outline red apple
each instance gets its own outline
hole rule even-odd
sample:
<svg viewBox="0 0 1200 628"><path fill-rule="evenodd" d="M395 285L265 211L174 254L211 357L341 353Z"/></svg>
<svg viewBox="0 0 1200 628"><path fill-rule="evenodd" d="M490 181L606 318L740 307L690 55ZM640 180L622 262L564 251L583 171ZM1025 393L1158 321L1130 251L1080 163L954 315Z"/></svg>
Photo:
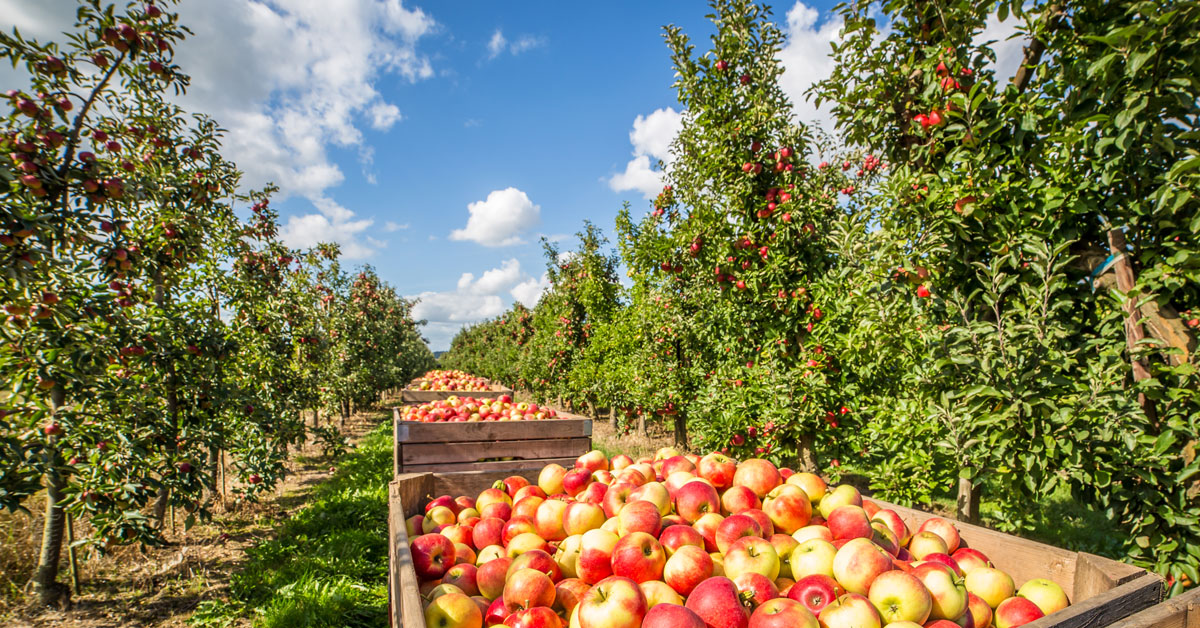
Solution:
<svg viewBox="0 0 1200 628"><path fill-rule="evenodd" d="M538 570L525 568L509 574L502 595L505 604L510 608L526 609L538 606L550 606L555 600L555 587L549 576Z"/></svg>
<svg viewBox="0 0 1200 628"><path fill-rule="evenodd" d="M759 499L763 498L773 489L783 483L783 479L775 465L766 460L760 459L749 459L740 463L737 467L734 478L734 485L749 487Z"/></svg>
<svg viewBox="0 0 1200 628"><path fill-rule="evenodd" d="M504 619L504 625L514 628L563 628L563 623L560 617L550 608L542 606L519 611Z"/></svg>
<svg viewBox="0 0 1200 628"><path fill-rule="evenodd" d="M576 468L566 472L562 479L563 490L571 497L575 497L584 491L588 485L592 482L592 471L585 468Z"/></svg>
<svg viewBox="0 0 1200 628"><path fill-rule="evenodd" d="M656 538L661 530L661 514L656 504L648 501L639 500L628 502L620 511L618 515L618 535L624 537L634 532L644 532Z"/></svg>
<svg viewBox="0 0 1200 628"><path fill-rule="evenodd" d="M737 467L737 463L732 459L719 453L711 453L700 459L697 471L699 476L709 481L718 490L724 490L732 486Z"/></svg>
<svg viewBox="0 0 1200 628"><path fill-rule="evenodd" d="M873 533L869 519L862 507L850 505L837 507L827 517L827 524L834 539L872 538Z"/></svg>
<svg viewBox="0 0 1200 628"><path fill-rule="evenodd" d="M881 628L881 620L875 608L867 598L855 593L848 593L841 596L824 608L818 615L818 620L821 628Z"/></svg>
<svg viewBox="0 0 1200 628"><path fill-rule="evenodd" d="M883 509L876 512L871 518L872 522L880 522L886 525L895 535L900 545L904 546L908 544L910 536L907 526L899 515L895 511L888 509Z"/></svg>
<svg viewBox="0 0 1200 628"><path fill-rule="evenodd" d="M539 505L535 515L536 530L538 535L547 541L554 542L564 540L568 535L564 528L564 515L568 506L567 502L556 499L547 499Z"/></svg>
<svg viewBox="0 0 1200 628"><path fill-rule="evenodd" d="M602 529L588 531L582 536L580 554L576 562L576 569L578 577L588 584L595 584L612 575L612 553L619 539L615 533Z"/></svg>
<svg viewBox="0 0 1200 628"><path fill-rule="evenodd" d="M579 579L575 578L567 578L556 584L556 591L555 600L553 606L554 610L561 613L565 617L569 617L575 606L580 602L591 586Z"/></svg>
<svg viewBox="0 0 1200 628"><path fill-rule="evenodd" d="M662 466L662 475L667 478L674 473L683 471L694 474L697 470L696 465L682 455L677 455L664 460Z"/></svg>
<svg viewBox="0 0 1200 628"><path fill-rule="evenodd" d="M764 532L756 520L743 514L726 517L718 526L715 536L715 542L719 551L723 554L727 553L734 541L744 537L756 537L763 538Z"/></svg>
<svg viewBox="0 0 1200 628"><path fill-rule="evenodd" d="M972 617L973 623L975 628L987 628L991 625L993 614L993 609L983 600L972 593L968 593L968 612Z"/></svg>
<svg viewBox="0 0 1200 628"><path fill-rule="evenodd" d="M815 615L800 603L787 598L776 598L767 601L754 610L749 621L749 628L819 628L819 624Z"/></svg>
<svg viewBox="0 0 1200 628"><path fill-rule="evenodd" d="M505 525L505 521L492 517L483 519L473 527L471 536L474 547L481 549L491 545L501 545L503 542L503 532Z"/></svg>
<svg viewBox="0 0 1200 628"><path fill-rule="evenodd" d="M945 543L947 549L943 552L949 554L955 551L960 545L960 537L957 528L948 520L938 517L934 517L927 520L919 526L918 532L922 532L927 531L932 532L942 538Z"/></svg>
<svg viewBox="0 0 1200 628"><path fill-rule="evenodd" d="M993 617L996 628L1014 628L1044 617L1045 613L1033 601L1023 597L1012 597L1002 602L995 610Z"/></svg>
<svg viewBox="0 0 1200 628"><path fill-rule="evenodd" d="M476 582L481 595L492 600L496 599L503 593L507 573L513 559L502 557L487 562L477 568L476 577Z"/></svg>
<svg viewBox="0 0 1200 628"><path fill-rule="evenodd" d="M760 509L755 508L746 510L738 514L745 516L750 517L756 521L763 532L762 537L767 538L774 534L774 526L770 518L765 512Z"/></svg>
<svg viewBox="0 0 1200 628"><path fill-rule="evenodd" d="M992 566L991 562L986 555L979 551L971 548L961 547L951 555L959 566L964 575L968 574L976 568Z"/></svg>
<svg viewBox="0 0 1200 628"><path fill-rule="evenodd" d="M618 481L617 483L609 487L604 496L601 503L607 517L614 518L617 516L621 509L629 500L631 494L639 485Z"/></svg>
<svg viewBox="0 0 1200 628"><path fill-rule="evenodd" d="M455 549L452 541L439 533L419 535L409 543L415 571L421 580L433 580L440 579L450 567L454 565Z"/></svg>
<svg viewBox="0 0 1200 628"><path fill-rule="evenodd" d="M624 454L620 454L613 457L611 461L611 470L618 471L633 464L633 459Z"/></svg>
<svg viewBox="0 0 1200 628"><path fill-rule="evenodd" d="M663 548L653 536L644 532L636 531L619 539L612 552L612 569L614 576L632 579L635 583L661 579L666 560Z"/></svg>
<svg viewBox="0 0 1200 628"><path fill-rule="evenodd" d="M576 460L575 467L586 469L592 472L609 469L609 461L601 450L592 450L582 455Z"/></svg>
<svg viewBox="0 0 1200 628"><path fill-rule="evenodd" d="M888 554L868 539L856 538L848 541L837 551L832 566L834 577L848 592L863 595L868 593L871 584L877 576L892 569L892 560Z"/></svg>
<svg viewBox="0 0 1200 628"><path fill-rule="evenodd" d="M740 593L732 580L724 577L713 577L699 584L687 598L685 606L696 614L705 624L707 628L748 628L750 611L743 603Z"/></svg>
<svg viewBox="0 0 1200 628"><path fill-rule="evenodd" d="M799 579L790 589L788 593L789 598L802 604L812 613L817 614L828 605L844 593L843 589L832 577L821 574L813 574Z"/></svg>
<svg viewBox="0 0 1200 628"><path fill-rule="evenodd" d="M443 584L447 584L456 586L464 593L469 596L475 596L481 594L477 584L477 569L474 565L461 563L455 565L448 569L443 579Z"/></svg>
<svg viewBox="0 0 1200 628"><path fill-rule="evenodd" d="M721 499L714 487L698 480L686 483L677 490L674 496L676 512L689 524L694 523L707 513L721 513Z"/></svg>
<svg viewBox="0 0 1200 628"><path fill-rule="evenodd" d="M686 607L668 604L661 604L650 609L647 613L640 628L707 628L702 619Z"/></svg>
<svg viewBox="0 0 1200 628"><path fill-rule="evenodd" d="M716 533L724 519L722 515L715 513L710 513L703 516L691 526L700 533L704 540L705 550L710 553L714 552L718 550L716 543Z"/></svg>
<svg viewBox="0 0 1200 628"><path fill-rule="evenodd" d="M521 534L528 533L536 533L537 529L536 525L531 517L521 516L515 516L507 521L504 526L501 533L501 542L506 546L510 543L512 539Z"/></svg>
<svg viewBox="0 0 1200 628"><path fill-rule="evenodd" d="M531 522L535 520L537 510L546 499L535 495L529 495L518 500L512 507L510 517L506 520L509 521L520 518L528 518Z"/></svg>
<svg viewBox="0 0 1200 628"><path fill-rule="evenodd" d="M758 573L746 572L732 579L741 594L743 600L752 610L769 600L780 597L778 589L772 580Z"/></svg>
<svg viewBox="0 0 1200 628"><path fill-rule="evenodd" d="M546 574L554 583L562 578L561 569L550 554L542 550L530 550L514 558L508 569L506 579L511 579L514 574L523 569L532 569Z"/></svg>
<svg viewBox="0 0 1200 628"><path fill-rule="evenodd" d="M806 493L801 489L789 484L783 484L770 491L763 503L762 509L769 517L775 529L790 535L796 531L808 525L812 514L812 506Z"/></svg>
<svg viewBox="0 0 1200 628"><path fill-rule="evenodd" d="M721 503L723 512L727 514L738 514L746 510L758 508L761 506L761 501L751 488L743 486L733 486L726 490L721 495Z"/></svg>
<svg viewBox="0 0 1200 628"><path fill-rule="evenodd" d="M687 596L701 582L712 576L714 565L711 557L702 548L691 545L686 545L681 547L666 561L663 572L663 580L680 595Z"/></svg>

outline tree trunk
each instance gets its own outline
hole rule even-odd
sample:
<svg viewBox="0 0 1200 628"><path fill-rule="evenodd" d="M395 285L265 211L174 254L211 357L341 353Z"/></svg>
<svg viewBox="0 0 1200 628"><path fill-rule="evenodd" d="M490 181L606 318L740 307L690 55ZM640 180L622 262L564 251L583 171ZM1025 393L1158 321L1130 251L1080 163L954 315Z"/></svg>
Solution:
<svg viewBox="0 0 1200 628"><path fill-rule="evenodd" d="M686 417L682 411L677 411L674 415L673 419L674 427L674 445L682 451L688 450L688 438L686 426Z"/></svg>
<svg viewBox="0 0 1200 628"><path fill-rule="evenodd" d="M980 507L982 488L982 483L977 483L967 478L960 477L958 483L958 490L956 506L956 519L977 525L980 521Z"/></svg>
<svg viewBox="0 0 1200 628"><path fill-rule="evenodd" d="M341 417L340 427L345 428L346 422L349 417L350 409L349 400L343 400L340 405Z"/></svg>
<svg viewBox="0 0 1200 628"><path fill-rule="evenodd" d="M646 424L646 418L645 413L639 413L637 423L637 433L639 437L643 438L647 438L648 436Z"/></svg>
<svg viewBox="0 0 1200 628"><path fill-rule="evenodd" d="M65 528L65 514L62 506L63 492L66 482L62 475L57 436L49 436L45 457L47 470L44 481L46 488L46 505L43 535L39 561L32 584L39 605L65 607L70 605L70 589L57 581ZM56 386L51 393L51 407L54 415L63 404L64 393L61 387Z"/></svg>
<svg viewBox="0 0 1200 628"><path fill-rule="evenodd" d="M809 433L805 433L800 436L798 444L797 457L797 466L799 470L811 473L815 473L819 470L814 451L814 437Z"/></svg>
<svg viewBox="0 0 1200 628"><path fill-rule="evenodd" d="M1123 307L1126 313L1124 324L1128 351L1135 381L1142 381L1151 377L1147 362L1135 355L1140 342L1145 339L1145 332L1141 322L1140 310L1136 301L1138 297L1134 295L1126 300ZM1128 258L1128 249L1123 231L1119 228L1109 229L1108 236L1111 254L1117 258L1114 267L1118 289L1128 295L1136 289L1136 280L1132 265ZM1157 430L1158 420L1155 402L1143 393L1139 393L1138 400L1147 418Z"/></svg>
<svg viewBox="0 0 1200 628"><path fill-rule="evenodd" d="M319 425L319 409L314 409L312 413L312 427L316 429Z"/></svg>

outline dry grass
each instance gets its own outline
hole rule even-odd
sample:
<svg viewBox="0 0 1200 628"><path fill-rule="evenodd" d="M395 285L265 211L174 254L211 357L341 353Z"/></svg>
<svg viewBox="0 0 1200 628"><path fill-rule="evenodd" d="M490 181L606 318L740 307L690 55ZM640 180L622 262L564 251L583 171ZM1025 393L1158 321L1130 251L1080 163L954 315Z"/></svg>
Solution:
<svg viewBox="0 0 1200 628"><path fill-rule="evenodd" d="M93 628L127 626L183 627L198 603L226 596L231 576L243 563L245 549L271 536L278 523L303 506L312 488L330 476L329 466L316 445L309 442L289 464L290 474L269 499L224 510L218 505L212 521L184 531L181 519L175 532L167 535L169 545L158 548L121 547L103 556L80 556L82 592L74 597L72 608L64 612L31 608L22 591L35 566L41 540L43 500L40 496L29 503L32 514L0 515L0 626ZM355 414L346 425L347 436L353 443L391 414L374 413ZM60 581L69 582L65 550ZM76 523L77 535L87 534L86 521Z"/></svg>
<svg viewBox="0 0 1200 628"><path fill-rule="evenodd" d="M594 420L593 425L593 447L602 451L610 458L618 454L625 454L635 459L642 457L653 457L654 453L660 448L674 445L673 433L660 424L647 424L647 436L641 436L634 430L626 434L617 432L615 425L611 420Z"/></svg>

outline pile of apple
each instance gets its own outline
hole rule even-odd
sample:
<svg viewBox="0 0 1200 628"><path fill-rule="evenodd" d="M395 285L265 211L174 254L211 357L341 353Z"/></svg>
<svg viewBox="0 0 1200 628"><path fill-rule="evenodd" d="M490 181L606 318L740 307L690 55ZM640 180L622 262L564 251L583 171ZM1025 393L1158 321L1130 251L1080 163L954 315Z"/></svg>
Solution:
<svg viewBox="0 0 1200 628"><path fill-rule="evenodd" d="M1069 600L1058 585L1047 579L1030 580L1017 591L1013 579L976 550L963 546L955 525L942 518L927 519L914 533L894 510L880 508L848 484L830 488L819 476L780 469L762 458L739 462L716 452L702 458L665 448L652 459L634 460L620 454L610 461L599 450L584 454L569 471L554 463L543 468L535 485L519 475L506 478L474 497L439 496L406 522L428 628L564 628L991 628L1014 628L1066 607Z"/></svg>
<svg viewBox="0 0 1200 628"><path fill-rule="evenodd" d="M416 389L430 391L486 391L491 390L491 384L487 379L479 377L457 370L433 370L424 374L416 384Z"/></svg>
<svg viewBox="0 0 1200 628"><path fill-rule="evenodd" d="M532 403L521 402L513 404L510 395L502 395L495 399L478 399L467 396L461 397L453 396L445 400L434 401L405 408L401 417L406 421L429 422L462 422L536 420L560 418L555 410Z"/></svg>

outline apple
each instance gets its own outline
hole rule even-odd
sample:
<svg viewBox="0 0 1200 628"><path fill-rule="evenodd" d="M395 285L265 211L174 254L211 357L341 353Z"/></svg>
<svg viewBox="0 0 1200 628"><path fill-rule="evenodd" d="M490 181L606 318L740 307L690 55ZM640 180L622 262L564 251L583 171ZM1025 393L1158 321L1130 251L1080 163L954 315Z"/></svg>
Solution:
<svg viewBox="0 0 1200 628"><path fill-rule="evenodd" d="M553 609L545 607L535 607L514 613L505 619L503 625L512 628L562 628L562 620Z"/></svg>
<svg viewBox="0 0 1200 628"><path fill-rule="evenodd" d="M960 547L951 555L955 560L964 574L968 574L976 568L985 567L991 567L992 564L988 557L981 552L972 548Z"/></svg>
<svg viewBox="0 0 1200 628"><path fill-rule="evenodd" d="M909 621L922 624L928 619L932 609L932 598L922 581L909 573L902 571L889 571L879 575L870 585L868 597L878 612L883 622L888 624L899 621Z"/></svg>
<svg viewBox="0 0 1200 628"><path fill-rule="evenodd" d="M765 459L747 459L739 464L736 469L733 482L734 486L743 486L751 489L759 499L763 498L773 489L783 483L783 479L776 466Z"/></svg>
<svg viewBox="0 0 1200 628"><path fill-rule="evenodd" d="M779 576L780 564L778 555L773 545L760 537L749 536L740 538L732 543L725 553L724 568L726 576L736 581L739 576L745 573L759 573L771 581Z"/></svg>
<svg viewBox="0 0 1200 628"><path fill-rule="evenodd" d="M528 479L519 475L513 475L497 481L492 487L505 491L512 498L518 490L531 485Z"/></svg>
<svg viewBox="0 0 1200 628"><path fill-rule="evenodd" d="M440 579L450 567L455 564L455 550L452 540L440 534L433 533L418 536L409 543L413 561L414 569L421 580L433 580Z"/></svg>
<svg viewBox="0 0 1200 628"><path fill-rule="evenodd" d="M513 517L505 523L501 533L501 543L507 546L515 537L525 533L535 533L537 528L533 518L521 515Z"/></svg>
<svg viewBox="0 0 1200 628"><path fill-rule="evenodd" d="M553 495L563 492L563 481L566 471L560 464L552 463L545 466L539 474L537 484L547 495Z"/></svg>
<svg viewBox="0 0 1200 628"><path fill-rule="evenodd" d="M968 614L972 616L974 628L989 628L992 621L993 613L992 607L980 597L970 592L968 594Z"/></svg>
<svg viewBox="0 0 1200 628"><path fill-rule="evenodd" d="M881 619L873 604L864 596L853 593L846 593L838 598L822 609L818 615L819 625L823 628L881 628Z"/></svg>
<svg viewBox="0 0 1200 628"><path fill-rule="evenodd" d="M666 561L663 572L663 579L675 592L686 597L701 582L713 576L714 563L711 557L702 548L691 545L684 545L676 550Z"/></svg>
<svg viewBox="0 0 1200 628"><path fill-rule="evenodd" d="M661 604L650 609L647 613L640 628L707 628L702 619L686 607L668 604Z"/></svg>
<svg viewBox="0 0 1200 628"><path fill-rule="evenodd" d="M484 490L478 495L474 503L474 507L482 513L484 508L489 505L495 503L502 503L511 505L515 503L515 497L510 495L500 488L493 487Z"/></svg>
<svg viewBox="0 0 1200 628"><path fill-rule="evenodd" d="M580 535L590 530L600 528L606 519L603 509L598 504L575 501L568 504L563 513L563 529L567 536Z"/></svg>
<svg viewBox="0 0 1200 628"><path fill-rule="evenodd" d="M805 606L810 612L817 614L828 605L844 593L844 589L830 576L821 574L815 574L799 578L788 592L788 598L798 602Z"/></svg>
<svg viewBox="0 0 1200 628"><path fill-rule="evenodd" d="M794 548L789 560L792 576L798 581L806 576L817 574L833 577L833 564L838 551L831 542L821 539L810 539L801 543Z"/></svg>
<svg viewBox="0 0 1200 628"><path fill-rule="evenodd" d="M835 508L827 517L827 524L834 539L872 538L873 533L869 519L863 508L859 506L848 505Z"/></svg>
<svg viewBox="0 0 1200 628"><path fill-rule="evenodd" d="M638 583L661 579L666 560L664 551L660 543L651 535L645 532L635 531L619 539L612 552L612 571L614 575L631 579Z"/></svg>
<svg viewBox="0 0 1200 628"><path fill-rule="evenodd" d="M927 520L920 525L918 529L918 533L927 531L935 534L942 538L945 543L947 549L943 552L949 554L955 551L960 545L960 537L957 528L948 520L938 517L934 517Z"/></svg>
<svg viewBox="0 0 1200 628"><path fill-rule="evenodd" d="M694 475L698 468L688 459L681 455L676 455L664 460L662 466L662 475L669 478L673 474L679 472L686 472Z"/></svg>
<svg viewBox="0 0 1200 628"><path fill-rule="evenodd" d="M737 467L737 463L732 459L722 454L713 452L701 458L697 468L698 475L707 480L718 490L724 490L732 486Z"/></svg>
<svg viewBox="0 0 1200 628"><path fill-rule="evenodd" d="M774 547L780 562L780 577L791 579L794 577L791 568L791 556L796 547L800 545L794 538L785 534L774 534L768 539Z"/></svg>
<svg viewBox="0 0 1200 628"><path fill-rule="evenodd" d="M460 593L451 593L434 598L425 609L424 614L426 626L430 628L479 628L483 623L483 615L474 601L467 595Z"/></svg>
<svg viewBox="0 0 1200 628"><path fill-rule="evenodd" d="M619 481L606 491L602 500L601 505L607 517L611 518L615 518L621 509L629 500L631 494L639 485Z"/></svg>
<svg viewBox="0 0 1200 628"><path fill-rule="evenodd" d="M774 583L778 590L780 597L787 597L787 593L796 582L792 579L781 576L774 581ZM783 473L782 468L780 473Z"/></svg>
<svg viewBox="0 0 1200 628"><path fill-rule="evenodd" d="M1015 595L1032 601L1044 614L1048 615L1069 606L1069 600L1062 588L1056 583L1050 580L1042 578L1037 578L1028 581L1022 585Z"/></svg>
<svg viewBox="0 0 1200 628"><path fill-rule="evenodd" d="M475 564L477 558L474 551L471 546L465 543L455 543L455 564L465 563L466 564Z"/></svg>
<svg viewBox="0 0 1200 628"><path fill-rule="evenodd" d="M875 521L871 523L872 536L870 538L874 543L882 548L894 557L898 555L901 548L894 532L882 522Z"/></svg>
<svg viewBox="0 0 1200 628"><path fill-rule="evenodd" d="M744 514L738 514L726 518L720 522L716 531L715 540L718 550L725 555L734 541L744 537L756 537L763 538L764 532L756 520Z"/></svg>
<svg viewBox="0 0 1200 628"><path fill-rule="evenodd" d="M746 510L738 514L745 516L750 517L756 521L763 532L761 536L764 538L768 538L774 534L774 526L770 518L765 512L760 509L755 508Z"/></svg>
<svg viewBox="0 0 1200 628"><path fill-rule="evenodd" d="M503 621L511 614L508 608L504 606L502 598L497 598L492 600L488 607L484 612L483 623L484 626L492 626L503 625Z"/></svg>
<svg viewBox="0 0 1200 628"><path fill-rule="evenodd" d="M939 563L927 562L916 566L910 573L922 581L930 592L933 602L933 607L929 619L946 619L953 620L959 618L967 608L967 591L961 578L957 577L951 569Z"/></svg>
<svg viewBox="0 0 1200 628"><path fill-rule="evenodd" d="M526 532L518 535L512 539L505 547L506 555L511 558L516 558L522 554L529 551L539 550L548 553L553 549L544 539L535 533L530 532Z"/></svg>
<svg viewBox="0 0 1200 628"><path fill-rule="evenodd" d="M486 562L476 570L476 583L481 595L491 600L497 599L502 594L508 569L513 559L503 557Z"/></svg>
<svg viewBox="0 0 1200 628"><path fill-rule="evenodd" d="M439 533L447 537L456 544L460 543L467 544L471 543L473 531L463 526L456 524L450 524L440 529Z"/></svg>
<svg viewBox="0 0 1200 628"><path fill-rule="evenodd" d="M426 512L423 522L422 523L422 532L426 534L434 532L443 527L454 523L457 519L457 515L454 510L446 506L438 506Z"/></svg>
<svg viewBox="0 0 1200 628"><path fill-rule="evenodd" d="M705 550L705 540L701 533L691 526L683 525L673 525L663 529L659 536L659 541L663 546L669 558L683 546L694 546Z"/></svg>
<svg viewBox="0 0 1200 628"><path fill-rule="evenodd" d="M612 576L595 584L581 599L575 609L580 628L639 628L648 610L647 602L641 590L633 580L617 576Z"/></svg>
<svg viewBox="0 0 1200 628"><path fill-rule="evenodd" d="M944 565L950 568L957 576L961 577L965 576L965 574L957 562L950 555L939 553L934 553L930 554L926 554L921 561L926 562L936 562Z"/></svg>
<svg viewBox="0 0 1200 628"><path fill-rule="evenodd" d="M679 489L688 482L695 481L710 485L707 481L697 477L691 473L683 471L677 471L667 476L664 483L672 500L676 499L676 495Z"/></svg>
<svg viewBox="0 0 1200 628"><path fill-rule="evenodd" d="M892 560L888 554L868 539L856 538L848 541L836 552L832 567L834 577L848 592L866 596L871 584L877 576L892 569Z"/></svg>
<svg viewBox="0 0 1200 628"><path fill-rule="evenodd" d="M565 539L568 535L564 528L564 515L569 503L556 499L547 499L538 506L535 516L536 531L545 541L556 542Z"/></svg>
<svg viewBox="0 0 1200 628"><path fill-rule="evenodd" d="M801 472L794 474L787 478L786 483L801 488L807 495L811 503L815 504L819 502L827 492L827 485L825 481L817 475L806 472Z"/></svg>
<svg viewBox="0 0 1200 628"><path fill-rule="evenodd" d="M946 554L948 548L944 539L937 534L931 531L919 531L913 535L907 547L909 551L915 559L922 560L926 556L930 554Z"/></svg>
<svg viewBox="0 0 1200 628"><path fill-rule="evenodd" d="M746 572L732 579L741 594L743 601L747 603L752 610L769 600L779 598L779 590L772 580L758 573Z"/></svg>
<svg viewBox="0 0 1200 628"><path fill-rule="evenodd" d="M422 527L422 523L424 520L424 515L414 515L405 520L406 532L407 536L411 539L423 534Z"/></svg>
<svg viewBox="0 0 1200 628"><path fill-rule="evenodd" d="M497 558L507 557L504 547L497 545L488 545L479 551L475 563L477 567Z"/></svg>
<svg viewBox="0 0 1200 628"><path fill-rule="evenodd" d="M688 596L685 604L686 608L694 612L705 624L708 628L748 628L750 611L742 602L741 594L732 580L724 577L713 577L700 583Z"/></svg>
<svg viewBox="0 0 1200 628"><path fill-rule="evenodd" d="M618 471L627 467L633 464L632 458L624 454L620 454L611 458L611 470Z"/></svg>
<svg viewBox="0 0 1200 628"><path fill-rule="evenodd" d="M900 545L905 546L909 543L910 534L908 529L902 518L895 511L888 509L883 509L870 516L873 522L880 522L885 524L895 535Z"/></svg>
<svg viewBox="0 0 1200 628"><path fill-rule="evenodd" d="M536 485L527 485L517 490L512 496L512 503L515 504L525 498L531 496L535 496L544 499L548 497L547 493L538 486Z"/></svg>
<svg viewBox="0 0 1200 628"><path fill-rule="evenodd" d="M525 568L510 573L507 578L502 595L504 602L509 608L522 609L528 609L537 606L549 606L554 602L555 594L555 587L550 577L544 573L535 569Z"/></svg>
<svg viewBox="0 0 1200 628"><path fill-rule="evenodd" d="M582 534L576 534L568 537L560 543L554 555L554 559L564 577L572 579L578 579L577 564L581 549L582 539Z"/></svg>
<svg viewBox="0 0 1200 628"><path fill-rule="evenodd" d="M442 507L450 508L456 516L461 509L461 507L454 498L448 495L442 495L430 501L425 507L425 512L428 513L435 508Z"/></svg>
<svg viewBox="0 0 1200 628"><path fill-rule="evenodd" d="M751 488L743 486L734 486L724 491L721 495L721 503L723 512L727 514L737 514L749 509L758 508L761 506L761 501Z"/></svg>
<svg viewBox="0 0 1200 628"><path fill-rule="evenodd" d="M578 577L588 584L595 584L612 575L611 561L613 551L619 540L616 534L603 529L587 531L581 538L580 554L576 562L576 570Z"/></svg>
<svg viewBox="0 0 1200 628"><path fill-rule="evenodd" d="M446 571L446 573L442 580L444 584L456 586L464 593L469 596L475 596L480 594L477 582L477 566L470 564L461 564L456 564Z"/></svg>
<svg viewBox="0 0 1200 628"><path fill-rule="evenodd" d="M795 531L792 535L794 539L801 543L814 538L832 542L833 538L832 534L827 526L823 525L809 525Z"/></svg>
<svg viewBox="0 0 1200 628"><path fill-rule="evenodd" d="M716 533L724 519L722 515L715 513L710 513L703 516L691 526L700 533L704 540L705 551L712 553L718 550L716 543Z"/></svg>
<svg viewBox="0 0 1200 628"><path fill-rule="evenodd" d="M578 457L575 464L575 468L581 468L586 469L592 472L603 470L609 470L609 461L603 452L599 450L592 450Z"/></svg>
<svg viewBox="0 0 1200 628"><path fill-rule="evenodd" d="M533 569L544 573L553 581L559 581L562 576L561 569L550 554L541 550L531 550L520 555L512 560L506 578L511 579L514 573L522 569Z"/></svg>
<svg viewBox="0 0 1200 628"><path fill-rule="evenodd" d="M562 484L564 492L571 497L575 497L584 491L592 481L592 471L585 468L576 468L565 472L562 479Z"/></svg>
<svg viewBox="0 0 1200 628"><path fill-rule="evenodd" d="M566 578L556 584L555 588L556 592L553 608L556 612L560 612L564 616L569 616L575 607L591 587L586 583L576 578Z"/></svg>
<svg viewBox="0 0 1200 628"><path fill-rule="evenodd" d="M456 520L461 525L468 525L472 526L481 519L479 512L475 508L466 508L459 512Z"/></svg>
<svg viewBox="0 0 1200 628"><path fill-rule="evenodd" d="M682 605L684 600L676 591L664 582L660 580L653 580L639 583L639 587L645 596L648 608L653 608L658 605L665 604Z"/></svg>
<svg viewBox="0 0 1200 628"><path fill-rule="evenodd" d="M966 590L970 593L975 595L987 603L994 610L1000 603L1014 595L1016 590L1013 580L1006 572L990 567L983 567L972 570L964 579Z"/></svg>
<svg viewBox="0 0 1200 628"><path fill-rule="evenodd" d="M659 482L648 482L633 490L629 496L628 501L637 501L641 500L648 501L656 505L660 515L665 516L671 512L672 503L670 494L665 485Z"/></svg>
<svg viewBox="0 0 1200 628"><path fill-rule="evenodd" d="M863 507L868 516L873 518L875 514L879 512L881 508L878 504L873 501L864 498L862 507Z"/></svg>
<svg viewBox="0 0 1200 628"><path fill-rule="evenodd" d="M537 510L546 498L534 495L530 495L522 498L513 505L509 519L510 522L516 519L525 518L534 521L536 517Z"/></svg>
<svg viewBox="0 0 1200 628"><path fill-rule="evenodd" d="M995 609L993 617L996 628L1014 628L1039 619L1045 615L1041 608L1028 598L1017 596L1004 601Z"/></svg>
<svg viewBox="0 0 1200 628"><path fill-rule="evenodd" d="M858 490L852 486L848 485L839 485L822 497L818 505L818 510L822 517L827 519L832 511L841 506L850 505L862 507L862 497Z"/></svg>
<svg viewBox="0 0 1200 628"><path fill-rule="evenodd" d="M507 503L501 502L497 502L488 505L478 510L480 519L490 518L494 518L506 521L512 516L513 510L513 506Z"/></svg>
<svg viewBox="0 0 1200 628"><path fill-rule="evenodd" d="M775 529L789 535L808 525L812 514L812 506L807 494L801 489L789 484L782 484L770 491L763 503L762 509L769 517Z"/></svg>
<svg viewBox="0 0 1200 628"><path fill-rule="evenodd" d="M656 504L642 500L627 502L618 514L618 535L624 537L634 532L644 532L656 538L661 530L661 514Z"/></svg>
<svg viewBox="0 0 1200 628"><path fill-rule="evenodd" d="M790 599L781 597L769 600L765 602L753 611L749 621L749 628L819 628L819 624L815 615L800 603Z"/></svg>
<svg viewBox="0 0 1200 628"><path fill-rule="evenodd" d="M604 496L606 495L609 488L609 481L598 480L588 485L585 491L576 498L580 502L590 503L598 505L602 505Z"/></svg>
<svg viewBox="0 0 1200 628"><path fill-rule="evenodd" d="M451 584L441 583L436 586L427 594L422 597L428 600L432 600L444 595L451 593L466 594L461 588Z"/></svg>
<svg viewBox="0 0 1200 628"><path fill-rule="evenodd" d="M710 513L721 513L721 499L714 487L702 481L692 481L686 483L677 490L674 496L676 512L689 524L695 523L703 516Z"/></svg>

